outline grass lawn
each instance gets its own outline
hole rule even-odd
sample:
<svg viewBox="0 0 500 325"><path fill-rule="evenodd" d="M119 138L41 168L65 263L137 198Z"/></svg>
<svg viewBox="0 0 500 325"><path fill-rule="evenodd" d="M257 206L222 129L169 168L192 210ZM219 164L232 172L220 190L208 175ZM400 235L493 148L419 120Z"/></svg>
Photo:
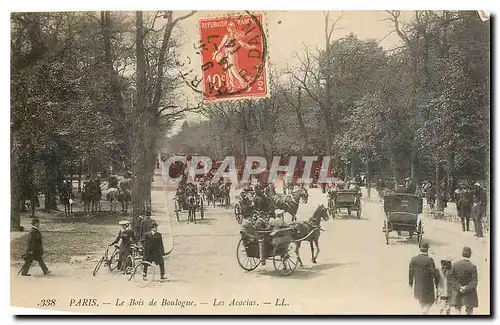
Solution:
<svg viewBox="0 0 500 325"><path fill-rule="evenodd" d="M50 264L55 263L69 263L71 256L98 255L102 254L106 248L115 238L119 230L118 221L124 219L129 219L131 216L125 216L120 213L112 214L108 212L104 212L92 217L86 217L79 213L70 219L64 218L64 212L50 213L52 214L45 213L40 210L36 212L36 217L40 219L44 250L44 260ZM27 228L23 235L15 237L11 242L11 261L18 265L22 260L21 255L25 252L29 228ZM25 219L30 214L25 214Z"/></svg>

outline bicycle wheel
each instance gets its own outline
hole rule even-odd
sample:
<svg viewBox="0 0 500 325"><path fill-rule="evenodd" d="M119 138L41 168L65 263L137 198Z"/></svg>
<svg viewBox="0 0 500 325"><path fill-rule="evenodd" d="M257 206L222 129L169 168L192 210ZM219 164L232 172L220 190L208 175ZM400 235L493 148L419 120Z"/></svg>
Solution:
<svg viewBox="0 0 500 325"><path fill-rule="evenodd" d="M96 275L105 259L104 255L98 262L94 269L93 274L93 276L97 276Z"/></svg>
<svg viewBox="0 0 500 325"><path fill-rule="evenodd" d="M131 274L135 268L135 264L132 255L128 255L126 259L123 267L125 275L126 274Z"/></svg>
<svg viewBox="0 0 500 325"><path fill-rule="evenodd" d="M119 255L119 250L117 247L112 254L111 257L108 262L108 267L110 271L112 271L116 269L118 265Z"/></svg>
<svg viewBox="0 0 500 325"><path fill-rule="evenodd" d="M135 283L136 283L138 287L148 287L153 281L156 277L156 268L152 263L145 261L141 261L134 269L129 279L133 279ZM148 267L147 271L148 273L146 277L144 277L144 266Z"/></svg>

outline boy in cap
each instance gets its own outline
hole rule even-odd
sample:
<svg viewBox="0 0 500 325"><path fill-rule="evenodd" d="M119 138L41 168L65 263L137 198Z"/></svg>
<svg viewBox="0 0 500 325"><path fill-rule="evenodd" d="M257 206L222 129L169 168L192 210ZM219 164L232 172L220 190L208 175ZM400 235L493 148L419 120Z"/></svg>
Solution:
<svg viewBox="0 0 500 325"><path fill-rule="evenodd" d="M409 265L409 286L414 288L414 297L419 301L422 312L424 315L428 313L430 308L435 303L435 293L434 288L437 287L437 273L433 259L428 256L429 243L426 241L421 243L420 248L420 254L412 258Z"/></svg>
<svg viewBox="0 0 500 325"><path fill-rule="evenodd" d="M119 258L117 266L118 270L122 270L122 265L127 256L132 254L132 249L131 247L134 242L135 244L134 234L132 230L129 226L130 226L130 222L127 220L123 220L118 223L122 226L119 232L118 236L116 238L109 246L112 246L116 244L121 240L119 251Z"/></svg>
<svg viewBox="0 0 500 325"><path fill-rule="evenodd" d="M39 229L40 225L40 221L35 217L32 221L32 228L28 236L28 242L26 252L23 256L25 263L22 268L21 273L22 276L31 276L28 272L32 262L37 261L43 272L45 276L51 273L51 272L47 267L42 259L43 251L42 237L41 233Z"/></svg>
<svg viewBox="0 0 500 325"><path fill-rule="evenodd" d="M449 304L451 292L451 286L449 280L451 272L452 266L452 259L449 255L441 260L441 267L438 272L439 278L438 277L439 282L437 288L438 304L440 307L440 314L444 313L449 316L450 312L450 304Z"/></svg>
<svg viewBox="0 0 500 325"><path fill-rule="evenodd" d="M467 315L472 315L474 308L478 307L477 287L478 283L477 268L470 260L472 252L470 247L464 247L462 253L463 259L454 263L451 272L450 281L452 288L450 304L454 307L457 314L460 314L464 305Z"/></svg>
<svg viewBox="0 0 500 325"><path fill-rule="evenodd" d="M165 253L161 234L157 232L157 223L153 220L150 225L151 230L144 235L144 253L143 260L151 263L154 262L159 265L160 269L161 280L166 280L165 273L163 256ZM143 279L147 281L147 272L148 266L144 264Z"/></svg>

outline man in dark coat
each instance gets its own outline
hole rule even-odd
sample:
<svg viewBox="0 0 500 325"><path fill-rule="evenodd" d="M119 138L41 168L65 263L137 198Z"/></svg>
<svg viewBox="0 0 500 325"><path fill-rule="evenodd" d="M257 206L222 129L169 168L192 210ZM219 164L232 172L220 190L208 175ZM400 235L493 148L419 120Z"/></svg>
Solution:
<svg viewBox="0 0 500 325"><path fill-rule="evenodd" d="M471 194L470 192L465 190L460 190L462 191L457 191L457 195L459 196L456 206L457 206L457 212L462 224L462 230L465 231L469 231L470 227L470 219L471 215L472 199Z"/></svg>
<svg viewBox="0 0 500 325"><path fill-rule="evenodd" d="M450 305L454 307L457 313L460 314L463 306L465 306L465 310L468 315L472 315L474 308L478 307L477 287L478 283L477 268L470 260L472 252L469 247L464 247L462 253L463 259L453 264L450 279L452 288Z"/></svg>
<svg viewBox="0 0 500 325"><path fill-rule="evenodd" d="M428 254L429 244L426 242L421 242L420 249L421 253L411 259L409 266L409 286L414 288L414 297L419 301L423 314L427 314L430 308L433 304L435 300L435 289L437 286L438 279L434 261Z"/></svg>
<svg viewBox="0 0 500 325"><path fill-rule="evenodd" d="M153 221L150 225L151 227L151 231L145 234L144 241L144 255L143 259L148 262L155 263L160 267L161 280L166 280L165 274L164 263L163 257L165 254L162 238L161 234L157 232L157 223ZM148 267L146 264L144 267L143 279L147 281L147 271Z"/></svg>
<svg viewBox="0 0 500 325"><path fill-rule="evenodd" d="M23 256L25 263L22 268L21 275L24 276L31 276L28 272L33 261L37 261L43 272L45 276L52 272L47 268L42 258L43 254L43 250L42 237L40 230L39 232L40 223L38 219L34 218L32 221L32 228L29 234L26 252Z"/></svg>

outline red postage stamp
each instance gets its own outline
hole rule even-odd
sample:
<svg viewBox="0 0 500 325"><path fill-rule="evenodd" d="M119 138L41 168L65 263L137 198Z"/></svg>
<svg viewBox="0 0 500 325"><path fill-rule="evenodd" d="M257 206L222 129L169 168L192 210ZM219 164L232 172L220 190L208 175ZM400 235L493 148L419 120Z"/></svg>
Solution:
<svg viewBox="0 0 500 325"><path fill-rule="evenodd" d="M202 19L198 22L201 36L201 49L203 82L203 95L205 101L209 101L263 97L267 96L268 91L266 69L266 52L267 48L263 25L263 14L248 14L218 18Z"/></svg>

